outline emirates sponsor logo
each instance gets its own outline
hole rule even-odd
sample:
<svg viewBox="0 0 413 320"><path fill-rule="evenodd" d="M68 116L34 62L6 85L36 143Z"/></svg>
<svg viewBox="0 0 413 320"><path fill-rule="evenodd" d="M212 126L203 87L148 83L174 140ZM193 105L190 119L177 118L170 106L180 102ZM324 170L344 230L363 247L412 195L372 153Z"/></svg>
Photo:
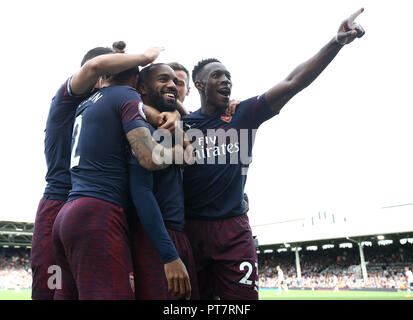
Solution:
<svg viewBox="0 0 413 320"><path fill-rule="evenodd" d="M194 123L184 125L189 129L184 132L176 129L173 135L167 130L155 130L152 135L153 139L161 142L152 149L152 158L154 163L159 164L183 164L187 165L200 164L243 164L241 175L246 175L248 166L252 160L251 152L255 138L257 129L245 129L227 128L205 129L193 128ZM183 141L187 142L183 153L181 148L173 150L172 145L177 144L184 145ZM221 119L228 122L232 120L232 116L222 115ZM179 128L184 127L181 121ZM175 152L174 157L171 152Z"/></svg>

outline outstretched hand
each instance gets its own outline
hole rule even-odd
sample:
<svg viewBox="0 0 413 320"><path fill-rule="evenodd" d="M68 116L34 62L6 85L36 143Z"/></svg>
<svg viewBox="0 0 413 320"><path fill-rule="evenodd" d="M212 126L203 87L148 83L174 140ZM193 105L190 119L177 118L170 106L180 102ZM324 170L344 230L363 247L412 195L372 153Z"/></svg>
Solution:
<svg viewBox="0 0 413 320"><path fill-rule="evenodd" d="M336 40L339 44L344 45L351 43L355 38L361 38L365 33L364 29L358 23L354 22L357 17L364 11L364 8L361 8L351 15L345 20L341 24L336 37Z"/></svg>
<svg viewBox="0 0 413 320"><path fill-rule="evenodd" d="M158 57L161 52L165 50L165 48L163 47L159 47L155 46L157 47L152 47L148 49L143 53L146 59L145 64L146 65L154 62L154 60Z"/></svg>

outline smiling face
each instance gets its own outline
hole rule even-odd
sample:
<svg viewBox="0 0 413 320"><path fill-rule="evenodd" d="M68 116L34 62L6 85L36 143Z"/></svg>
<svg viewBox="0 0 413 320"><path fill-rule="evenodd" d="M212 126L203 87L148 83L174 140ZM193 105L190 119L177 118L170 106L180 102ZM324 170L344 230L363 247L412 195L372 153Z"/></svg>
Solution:
<svg viewBox="0 0 413 320"><path fill-rule="evenodd" d="M231 93L232 85L230 72L226 68L224 65L218 62L214 62L206 65L201 72L198 84L196 84L198 89L200 89L204 96L205 102L213 107L219 111L223 111L229 106L229 102Z"/></svg>
<svg viewBox="0 0 413 320"><path fill-rule="evenodd" d="M143 99L144 103L148 104L155 107L160 111L174 111L176 108L176 102L178 95L177 85L178 79L174 71L166 64L162 64L153 67L148 76L144 81L139 89Z"/></svg>

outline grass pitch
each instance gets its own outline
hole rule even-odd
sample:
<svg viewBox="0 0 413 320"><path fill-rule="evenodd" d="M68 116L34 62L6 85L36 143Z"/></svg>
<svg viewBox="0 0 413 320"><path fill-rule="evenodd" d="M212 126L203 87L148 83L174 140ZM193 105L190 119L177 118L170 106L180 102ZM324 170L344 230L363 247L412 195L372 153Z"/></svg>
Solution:
<svg viewBox="0 0 413 320"><path fill-rule="evenodd" d="M259 292L259 300L413 300L413 297L407 297L406 291L389 292L375 291L345 291L343 290L338 292L327 290L324 291L318 290L313 291L309 290L289 290L287 295L284 290L282 294L278 295L278 289L261 289Z"/></svg>
<svg viewBox="0 0 413 320"><path fill-rule="evenodd" d="M0 300L31 300L31 289L23 289L19 291L11 290L0 290Z"/></svg>

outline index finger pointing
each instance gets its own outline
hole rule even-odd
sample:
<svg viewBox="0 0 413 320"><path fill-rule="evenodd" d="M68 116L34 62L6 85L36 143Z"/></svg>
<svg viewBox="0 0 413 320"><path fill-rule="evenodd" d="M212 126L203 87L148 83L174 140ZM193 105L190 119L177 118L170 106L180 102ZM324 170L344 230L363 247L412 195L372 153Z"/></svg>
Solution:
<svg viewBox="0 0 413 320"><path fill-rule="evenodd" d="M364 8L360 8L360 9L356 11L356 12L351 15L350 16L347 20L348 26L349 27L351 28L355 20L364 10Z"/></svg>

